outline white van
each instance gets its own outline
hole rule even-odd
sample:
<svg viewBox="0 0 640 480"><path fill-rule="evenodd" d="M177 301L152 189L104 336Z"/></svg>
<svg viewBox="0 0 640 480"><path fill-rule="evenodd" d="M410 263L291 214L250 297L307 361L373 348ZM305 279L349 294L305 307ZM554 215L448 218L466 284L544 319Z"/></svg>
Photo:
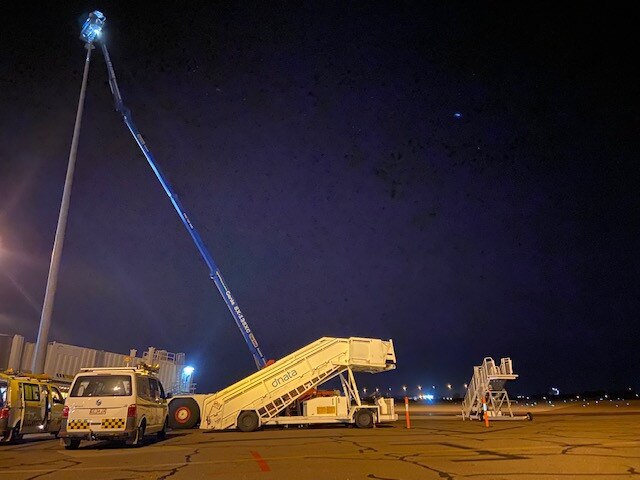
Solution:
<svg viewBox="0 0 640 480"><path fill-rule="evenodd" d="M155 434L162 440L166 435L168 421L166 396L162 384L156 377L152 368L144 366L136 367L83 368L75 377L66 399L60 434L65 449L77 449L82 440L103 440L124 441L128 444L137 446L142 443L144 435Z"/></svg>

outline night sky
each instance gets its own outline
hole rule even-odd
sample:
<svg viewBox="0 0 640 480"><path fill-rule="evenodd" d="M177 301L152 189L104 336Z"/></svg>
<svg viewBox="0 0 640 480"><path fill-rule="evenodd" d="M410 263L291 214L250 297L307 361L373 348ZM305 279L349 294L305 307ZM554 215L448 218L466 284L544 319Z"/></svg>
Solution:
<svg viewBox="0 0 640 480"><path fill-rule="evenodd" d="M267 356L276 359L322 336L366 336L394 339L398 360L397 372L360 377L361 386L461 385L484 356L511 356L521 379L512 387L514 392L578 391L586 389L640 387L639 283L639 91L632 52L637 53L637 15L613 5L607 10L580 2L561 11L555 3L471 2L304 2L145 8L137 2L43 3L30 7L0 6L0 333L20 333L35 342L78 99L84 55L78 29L89 11L100 8L107 17L106 36L122 93L148 143L212 253ZM215 390L254 371L253 360L186 231L113 106L102 55L94 51L50 340L121 352L153 346L188 353L201 392Z"/></svg>

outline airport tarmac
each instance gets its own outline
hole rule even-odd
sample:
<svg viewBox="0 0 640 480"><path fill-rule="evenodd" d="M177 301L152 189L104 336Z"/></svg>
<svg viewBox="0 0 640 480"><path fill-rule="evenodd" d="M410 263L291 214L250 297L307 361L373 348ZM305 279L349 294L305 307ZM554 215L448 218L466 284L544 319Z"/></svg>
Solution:
<svg viewBox="0 0 640 480"><path fill-rule="evenodd" d="M149 441L141 448L120 447L97 442L86 442L76 451L63 450L58 440L34 437L25 439L21 444L0 446L0 480L66 479L91 478L114 480L137 479L263 479L350 479L404 480L441 479L605 479L640 478L640 410L636 401L624 407L571 405L559 411L538 412L533 421L493 421L488 429L480 422L466 421L442 414L430 417L428 411L415 410L410 429L406 428L404 421L373 429L360 429L343 427L268 429L250 433L234 432L205 432L196 430L173 432L164 442Z"/></svg>

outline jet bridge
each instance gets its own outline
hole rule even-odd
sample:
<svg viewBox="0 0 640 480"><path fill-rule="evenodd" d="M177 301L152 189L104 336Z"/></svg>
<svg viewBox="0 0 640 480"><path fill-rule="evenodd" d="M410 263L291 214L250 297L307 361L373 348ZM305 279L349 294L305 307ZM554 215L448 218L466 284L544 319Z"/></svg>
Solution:
<svg viewBox="0 0 640 480"><path fill-rule="evenodd" d="M374 405L366 405L361 401L353 374L358 372L377 373L395 369L396 359L392 341L358 337L344 338L323 337L228 387L214 394L208 395L202 400L200 428L219 430L233 428L244 430L253 430L264 424L354 423L367 427L379 422L397 420L392 399L377 399ZM340 377L345 396L335 396L333 400L317 398L306 401L301 411L304 415L285 415L311 390L336 377Z"/></svg>

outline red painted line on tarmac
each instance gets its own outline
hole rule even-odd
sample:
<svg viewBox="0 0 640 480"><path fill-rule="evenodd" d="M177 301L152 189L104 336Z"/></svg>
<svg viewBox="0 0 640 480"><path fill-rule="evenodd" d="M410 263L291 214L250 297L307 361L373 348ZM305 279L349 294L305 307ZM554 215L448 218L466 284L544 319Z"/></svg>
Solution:
<svg viewBox="0 0 640 480"><path fill-rule="evenodd" d="M266 472L270 471L270 468L266 461L264 460L258 452L252 451L250 452L254 459L258 464L259 467L262 472Z"/></svg>

